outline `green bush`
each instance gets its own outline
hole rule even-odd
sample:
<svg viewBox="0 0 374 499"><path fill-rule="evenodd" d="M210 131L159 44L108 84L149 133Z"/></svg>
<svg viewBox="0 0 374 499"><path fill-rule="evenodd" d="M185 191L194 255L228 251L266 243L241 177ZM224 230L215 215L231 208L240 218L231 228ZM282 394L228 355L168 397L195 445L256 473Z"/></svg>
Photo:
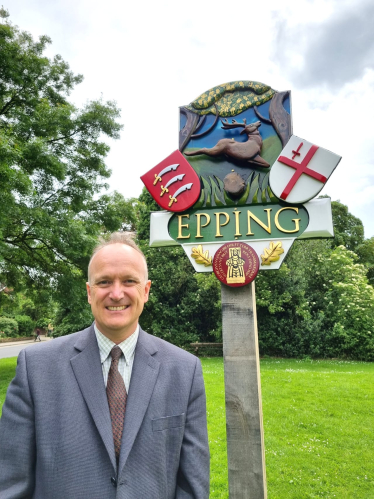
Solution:
<svg viewBox="0 0 374 499"><path fill-rule="evenodd" d="M4 333L5 337L17 337L18 335L18 323L13 319L5 317L0 317L0 332Z"/></svg>
<svg viewBox="0 0 374 499"><path fill-rule="evenodd" d="M259 274L256 280L258 325L260 354L265 355L304 358L308 355L312 358L338 358L374 361L374 288L369 284L366 274L367 269L362 265L357 263L357 255L343 246L330 249L324 241L296 241L285 262L279 270L273 273L267 271Z"/></svg>
<svg viewBox="0 0 374 499"><path fill-rule="evenodd" d="M17 315L13 318L17 321L19 334L21 336L30 336L32 335L35 328L35 321L32 320L30 316L24 315Z"/></svg>
<svg viewBox="0 0 374 499"><path fill-rule="evenodd" d="M90 326L93 322L93 318L91 314L86 314L82 313L81 315L77 314L69 314L65 317L56 325L52 334L53 337L57 337L66 335L80 331Z"/></svg>
<svg viewBox="0 0 374 499"><path fill-rule="evenodd" d="M36 321L35 327L40 328L46 330L48 329L48 325L52 322L50 318L42 317Z"/></svg>

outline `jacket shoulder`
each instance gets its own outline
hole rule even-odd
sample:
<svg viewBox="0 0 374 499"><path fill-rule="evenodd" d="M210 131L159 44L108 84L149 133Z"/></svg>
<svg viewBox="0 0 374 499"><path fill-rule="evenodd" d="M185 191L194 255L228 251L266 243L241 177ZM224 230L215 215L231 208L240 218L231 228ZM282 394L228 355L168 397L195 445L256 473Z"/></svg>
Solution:
<svg viewBox="0 0 374 499"><path fill-rule="evenodd" d="M37 345L33 345L32 348L28 348L25 350L26 354L29 359L58 355L70 355L75 352L78 353L75 347L78 346L78 348L91 340L95 340L96 342L93 325L90 327L78 332L55 338L46 342L43 342Z"/></svg>
<svg viewBox="0 0 374 499"><path fill-rule="evenodd" d="M148 352L152 354L157 352L158 356L185 362L190 362L194 364L199 360L197 357L183 349L174 345L167 341L157 337L145 332L144 330L140 329L139 341L148 351Z"/></svg>

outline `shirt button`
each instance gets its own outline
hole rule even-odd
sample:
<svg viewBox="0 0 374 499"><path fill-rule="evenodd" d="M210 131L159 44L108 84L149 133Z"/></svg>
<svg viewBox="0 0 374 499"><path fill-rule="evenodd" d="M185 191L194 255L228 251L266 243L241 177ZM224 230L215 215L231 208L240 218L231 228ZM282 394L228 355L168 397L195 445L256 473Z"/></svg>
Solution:
<svg viewBox="0 0 374 499"><path fill-rule="evenodd" d="M111 482L114 487L117 487L117 481L115 477L111 477Z"/></svg>

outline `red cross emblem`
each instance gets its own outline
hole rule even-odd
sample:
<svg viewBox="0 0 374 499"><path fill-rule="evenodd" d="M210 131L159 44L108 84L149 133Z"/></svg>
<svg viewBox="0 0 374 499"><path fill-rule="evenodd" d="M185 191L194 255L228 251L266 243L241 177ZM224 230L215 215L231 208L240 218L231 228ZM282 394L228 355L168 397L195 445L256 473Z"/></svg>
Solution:
<svg viewBox="0 0 374 499"><path fill-rule="evenodd" d="M303 203L316 196L323 187L339 162L341 157L295 136L291 136L289 141L272 167L269 178L271 189L278 198L291 203Z"/></svg>
<svg viewBox="0 0 374 499"><path fill-rule="evenodd" d="M288 183L282 193L280 197L281 199L286 200L292 189L302 174L305 174L323 183L326 183L327 179L325 176L307 167L307 166L318 149L318 146L312 145L308 152L304 158L300 163L295 162L294 159L296 155L300 155L299 151L303 145L303 142L301 142L296 151L292 151L294 154L292 160L284 156L279 156L278 161L287 165L295 169L296 170L290 181Z"/></svg>

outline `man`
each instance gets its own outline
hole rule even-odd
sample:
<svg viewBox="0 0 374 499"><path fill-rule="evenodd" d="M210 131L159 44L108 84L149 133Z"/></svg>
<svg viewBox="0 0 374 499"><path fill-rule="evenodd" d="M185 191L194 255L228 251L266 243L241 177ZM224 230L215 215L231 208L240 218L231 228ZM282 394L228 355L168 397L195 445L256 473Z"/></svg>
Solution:
<svg viewBox="0 0 374 499"><path fill-rule="evenodd" d="M138 325L138 319L149 296L150 287L144 255L127 234L115 233L110 240L96 248L89 264L87 290L95 322L89 329L20 351L16 375L9 387L0 424L0 499L115 499L207 499L209 495L209 455L206 424L205 395L200 362L196 357L164 341L146 334Z"/></svg>

